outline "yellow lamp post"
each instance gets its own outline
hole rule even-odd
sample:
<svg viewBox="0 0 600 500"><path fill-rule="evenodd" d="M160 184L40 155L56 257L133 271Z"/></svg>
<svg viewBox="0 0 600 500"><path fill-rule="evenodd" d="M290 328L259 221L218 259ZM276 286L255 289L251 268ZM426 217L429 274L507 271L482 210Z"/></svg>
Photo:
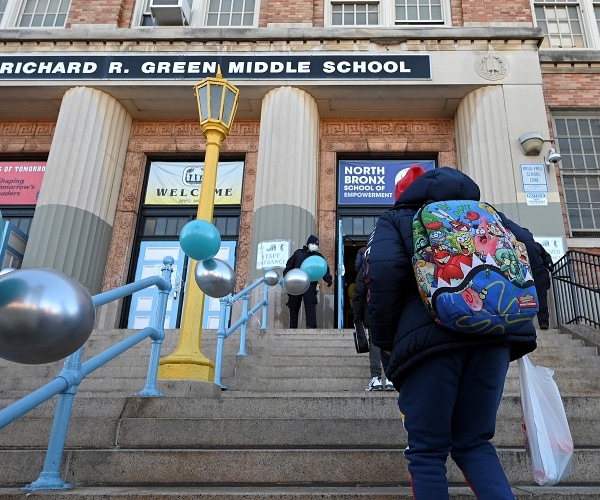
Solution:
<svg viewBox="0 0 600 500"><path fill-rule="evenodd" d="M213 222L214 203L216 184L218 161L222 141L228 136L238 106L239 90L223 78L219 66L216 77L207 78L194 86L200 117L201 131L207 139L203 176L197 212L197 219ZM201 350L202 322L205 298L204 294L197 285L194 278L195 274L196 261L191 260L188 275L188 284L184 300L183 313L178 344L174 352L168 356L160 360L158 376L161 379L176 379L210 381L214 379L214 362L205 357Z"/></svg>

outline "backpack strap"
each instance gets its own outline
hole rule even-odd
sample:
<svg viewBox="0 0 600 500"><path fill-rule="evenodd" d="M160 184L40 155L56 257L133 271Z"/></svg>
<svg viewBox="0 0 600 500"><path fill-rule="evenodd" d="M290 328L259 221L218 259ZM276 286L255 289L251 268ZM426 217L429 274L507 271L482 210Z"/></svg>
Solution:
<svg viewBox="0 0 600 500"><path fill-rule="evenodd" d="M424 204L420 203L402 203L394 205L395 206L389 210L397 210L403 208L414 208L418 210L419 209L425 206L428 202Z"/></svg>

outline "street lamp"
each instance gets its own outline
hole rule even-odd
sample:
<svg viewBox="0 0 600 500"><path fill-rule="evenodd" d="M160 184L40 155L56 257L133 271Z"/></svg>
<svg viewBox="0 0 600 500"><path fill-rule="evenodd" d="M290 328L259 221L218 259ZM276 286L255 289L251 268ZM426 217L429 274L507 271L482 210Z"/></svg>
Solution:
<svg viewBox="0 0 600 500"><path fill-rule="evenodd" d="M206 149L203 175L197 211L197 219L213 222L214 203L218 162L221 143L228 135L238 106L239 90L222 77L220 66L215 77L209 77L194 86L199 111L201 130L206 139ZM205 296L194 280L196 261L190 260L188 275L188 285L184 299L183 313L178 344L174 352L160 361L158 376L161 379L176 379L209 381L214 379L214 362L205 357L201 350L202 322Z"/></svg>

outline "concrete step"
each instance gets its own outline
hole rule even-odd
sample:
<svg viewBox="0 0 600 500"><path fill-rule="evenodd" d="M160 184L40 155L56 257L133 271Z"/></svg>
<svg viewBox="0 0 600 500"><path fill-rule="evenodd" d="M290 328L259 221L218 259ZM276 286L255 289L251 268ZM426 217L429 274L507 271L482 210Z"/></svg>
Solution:
<svg viewBox="0 0 600 500"><path fill-rule="evenodd" d="M351 330L310 330L250 331L247 338L249 356L237 356L239 341L235 334L226 340L222 372L222 380L229 390L288 391L303 391L310 390L334 392L347 390L354 391L362 390L368 380L368 354L357 354L354 349ZM538 349L529 355L533 362L553 369L560 389L566 394L591 395L598 389L600 378L597 348L585 346L583 341L561 333L557 329L540 332ZM95 372L85 379L79 388L79 394L97 394L133 395L144 387L151 342L142 342ZM52 379L62 370L62 362L45 365L21 365L0 361L0 396L18 398ZM130 334L132 330L117 330L105 332L94 332L84 350L84 361ZM518 373L515 364L509 370L505 392L509 394L518 394ZM216 331L205 331L203 335L203 347L207 358L216 345ZM177 345L179 330L169 330L164 343L163 354L171 352ZM582 378L573 374L584 368L589 375ZM280 379L300 379L295 382Z"/></svg>
<svg viewBox="0 0 600 500"><path fill-rule="evenodd" d="M142 343L83 381L76 396L60 476L76 488L68 491L26 493L28 497L54 498L71 495L80 498L222 498L345 498L411 498L404 452L406 441L397 406L395 391L365 392L368 375L368 355L355 353L351 330L262 331L248 331L248 356L236 356L240 344L227 339L224 373L225 392L211 382L161 380L157 385L166 397L144 398L130 396L143 388L150 343ZM600 435L596 431L600 402L598 350L555 330L541 331L538 350L530 355L533 362L554 368L576 448L569 483L545 489L534 484L521 430L521 414L516 363L511 364L498 417L496 444L517 498L600 498ZM56 400L52 400L0 431L0 496L24 498L21 487L36 479L42 469ZM39 385L52 379L62 369L62 363L40 366L12 365L0 362L0 408L23 395L23 388L32 381ZM95 336L84 350L84 359L114 344L128 332L117 331ZM453 498L474 498L454 464L448 463ZM214 352L217 338L204 331L203 353ZM177 346L177 331L173 331L162 347L165 356Z"/></svg>
<svg viewBox="0 0 600 500"><path fill-rule="evenodd" d="M408 484L409 477L403 448L271 448L258 446L254 448L231 448L173 449L97 449L65 450L61 467L63 479L74 486L168 486L221 485L256 486L274 484L291 486L300 484L338 486L357 484L385 486L392 484ZM35 480L42 469L46 451L22 449L18 450L0 450L0 484L4 486L21 486ZM596 448L579 448L574 451L572 471L569 477L569 484L595 486L600 483L600 450ZM533 481L529 458L523 448L498 448L498 453L511 485L531 485ZM448 482L464 485L464 478L454 463L448 461Z"/></svg>
<svg viewBox="0 0 600 500"><path fill-rule="evenodd" d="M384 486L354 485L336 487L303 485L297 486L274 485L256 486L225 486L121 487L81 487L71 490L26 492L27 498L38 498L46 500L70 499L93 500L123 498L130 500L163 500L168 499L191 500L230 500L234 499L297 500L410 500L414 498L408 484ZM560 485L549 487L520 485L512 489L517 500L529 500L533 497L540 500L591 500L600 498L600 486L566 486ZM451 486L449 490L452 500L474 500L474 496L469 488L462 486ZM22 500L26 494L18 488L0 488L0 496L6 500Z"/></svg>
<svg viewBox="0 0 600 500"><path fill-rule="evenodd" d="M382 391L355 395L322 395L308 394L299 396L292 393L269 397L243 396L232 397L224 392L222 397L129 398L93 397L76 398L69 428L67 446L72 448L95 447L185 448L206 447L225 447L231 444L233 435L237 447L270 446L280 447L301 446L334 447L407 446L394 393ZM1 448L42 448L46 446L56 404L48 402L0 431ZM600 398L564 397L564 404L575 446L600 446L600 435L596 430L597 415L600 410ZM500 446L523 446L520 398L504 396L499 410L495 443Z"/></svg>

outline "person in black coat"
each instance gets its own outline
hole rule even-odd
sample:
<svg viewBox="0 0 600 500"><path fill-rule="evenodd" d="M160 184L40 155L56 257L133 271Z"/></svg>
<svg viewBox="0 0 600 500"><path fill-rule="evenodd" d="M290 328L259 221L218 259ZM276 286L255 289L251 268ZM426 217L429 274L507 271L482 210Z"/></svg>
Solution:
<svg viewBox="0 0 600 500"><path fill-rule="evenodd" d="M317 328L316 307L318 300L317 281L313 281L306 292L301 295L294 295L288 294L288 300L287 304L290 311L289 328L294 329L298 328L298 318L301 305L304 303L304 307L306 319L306 327L312 329ZM318 251L319 240L316 236L312 235L307 239L307 243L301 248L296 250L288 260L283 271L283 278L292 269L297 268L301 268L302 263L309 257L315 255L323 257ZM332 277L328 265L323 279L329 288L332 284Z"/></svg>
<svg viewBox="0 0 600 500"><path fill-rule="evenodd" d="M370 332L370 322L367 304L368 290L364 278L364 274L366 266L366 261L359 269L355 282L354 293L352 299L352 308L355 327L358 322L364 325L369 341L369 352L370 380L365 389L366 392L384 390L395 390L390 380L385 379L385 387L382 381L382 366L380 349L372 343Z"/></svg>
<svg viewBox="0 0 600 500"><path fill-rule="evenodd" d="M449 454L455 462L478 498L513 499L512 491L491 440L494 436L497 411L500 403L509 362L536 349L536 330L531 320L518 331L496 335L468 334L447 329L435 322L428 313L419 293L411 261L413 244L412 221L418 207L426 202L457 199L480 200L480 189L473 180L456 169L444 167L416 175L409 173L399 181L399 197L394 208L380 217L368 243L366 280L369 287L369 310L372 343L381 349L385 373L399 392L398 403L408 435L408 447L405 451L414 494L417 499L448 499L446 463ZM532 234L500 214L505 225L526 248L533 261L537 255Z"/></svg>
<svg viewBox="0 0 600 500"><path fill-rule="evenodd" d="M551 256L539 242L535 242L536 250L540 258L543 265L537 268L532 270L537 293L538 297L539 309L537 317L540 328L541 329L546 331L549 327L548 291L551 285L550 274L553 266L553 262Z"/></svg>

